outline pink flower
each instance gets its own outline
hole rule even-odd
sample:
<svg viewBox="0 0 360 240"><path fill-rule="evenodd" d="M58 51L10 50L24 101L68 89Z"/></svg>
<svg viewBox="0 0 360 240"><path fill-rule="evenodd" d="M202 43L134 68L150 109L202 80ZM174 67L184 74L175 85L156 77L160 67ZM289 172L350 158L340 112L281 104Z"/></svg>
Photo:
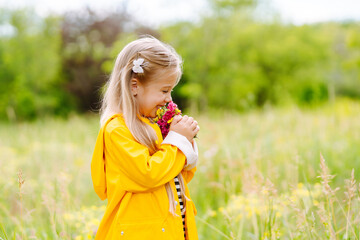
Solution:
<svg viewBox="0 0 360 240"><path fill-rule="evenodd" d="M163 137L164 139L167 135L169 131L170 125L175 115L179 115L181 114L181 110L178 109L177 104L171 101L165 106L157 110L157 116L154 120L158 125L160 128Z"/></svg>

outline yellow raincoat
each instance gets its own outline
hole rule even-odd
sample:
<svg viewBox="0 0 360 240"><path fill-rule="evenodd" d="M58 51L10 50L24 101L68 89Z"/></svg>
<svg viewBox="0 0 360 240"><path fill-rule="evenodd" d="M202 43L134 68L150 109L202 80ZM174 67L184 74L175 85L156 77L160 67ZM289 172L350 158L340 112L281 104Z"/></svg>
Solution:
<svg viewBox="0 0 360 240"><path fill-rule="evenodd" d="M150 156L148 148L140 144L136 141L127 127L121 114L116 114L109 119L100 130L96 143L91 164L91 172L94 188L101 200L108 199L106 210L97 232L95 240L129 239L134 240L183 240L184 236L180 208L180 204L176 205L177 218L169 212L169 202L165 187L166 182L170 182L175 200L178 202L178 197L173 179L180 171L185 181L186 196L190 198L189 191L187 185L195 174L196 167L188 171L183 169L186 161L185 155L176 147L169 144L159 145L161 149ZM195 222L196 208L192 201L186 200L186 215L185 219L187 240L198 240ZM155 129L160 144L163 140L160 129L157 124L153 124L146 118L141 119Z"/></svg>

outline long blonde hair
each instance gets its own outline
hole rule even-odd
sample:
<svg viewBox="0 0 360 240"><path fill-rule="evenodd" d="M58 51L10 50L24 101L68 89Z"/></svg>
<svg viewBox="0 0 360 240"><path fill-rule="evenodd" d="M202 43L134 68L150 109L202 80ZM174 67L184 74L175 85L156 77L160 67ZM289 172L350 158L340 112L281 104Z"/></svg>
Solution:
<svg viewBox="0 0 360 240"><path fill-rule="evenodd" d="M124 47L122 51L118 54L114 67L106 86L106 90L104 94L100 111L101 115L100 120L101 126L113 115L119 113L123 115L126 124L135 139L140 143L147 146L151 155L159 150L156 142L157 136L153 128L144 122L139 118L140 114L137 102L131 91L131 79L135 78L145 84L151 81L156 81L158 75L167 71L172 71L178 76L176 84L180 79L182 72L182 62L181 58L171 46L166 44L151 36L147 36L131 42ZM175 212L174 196L169 182L165 184L169 202L169 210L174 216L178 216ZM133 61L141 57L144 59L143 69L145 73L135 73L132 71ZM180 184L181 193L184 205L183 211L185 211L186 201L184 180L180 172L178 176Z"/></svg>

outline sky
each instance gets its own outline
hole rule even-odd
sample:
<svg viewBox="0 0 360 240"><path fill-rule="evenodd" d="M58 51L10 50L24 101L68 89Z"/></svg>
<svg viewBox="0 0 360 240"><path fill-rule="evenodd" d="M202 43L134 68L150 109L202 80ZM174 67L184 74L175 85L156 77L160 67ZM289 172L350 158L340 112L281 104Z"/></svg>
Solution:
<svg viewBox="0 0 360 240"><path fill-rule="evenodd" d="M337 21L348 20L360 20L360 0L270 0L271 4L265 4L266 8L276 10L280 15L282 20L287 23L293 23L297 25L333 20ZM165 24L180 20L186 20L195 21L200 18L201 14L205 12L207 7L206 0L132 0L128 2L128 8L135 16L139 20L155 27ZM9 7L13 8L25 6L30 6L34 7L37 13L44 16L52 12L60 13L69 10L79 9L85 6L89 6L98 9L111 9L119 5L124 0L9 0L0 0L0 7Z"/></svg>
<svg viewBox="0 0 360 240"><path fill-rule="evenodd" d="M286 21L291 22L295 24L299 24L319 22L331 20L339 21L348 20L360 20L360 0L272 0L276 9L277 9Z"/></svg>

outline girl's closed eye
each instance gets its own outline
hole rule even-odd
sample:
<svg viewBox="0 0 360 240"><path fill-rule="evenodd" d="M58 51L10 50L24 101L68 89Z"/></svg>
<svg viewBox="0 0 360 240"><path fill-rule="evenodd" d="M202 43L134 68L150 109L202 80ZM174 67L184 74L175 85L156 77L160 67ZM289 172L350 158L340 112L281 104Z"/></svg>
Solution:
<svg viewBox="0 0 360 240"><path fill-rule="evenodd" d="M162 90L163 93L168 93L170 91L168 90ZM173 91L172 89L171 92Z"/></svg>

